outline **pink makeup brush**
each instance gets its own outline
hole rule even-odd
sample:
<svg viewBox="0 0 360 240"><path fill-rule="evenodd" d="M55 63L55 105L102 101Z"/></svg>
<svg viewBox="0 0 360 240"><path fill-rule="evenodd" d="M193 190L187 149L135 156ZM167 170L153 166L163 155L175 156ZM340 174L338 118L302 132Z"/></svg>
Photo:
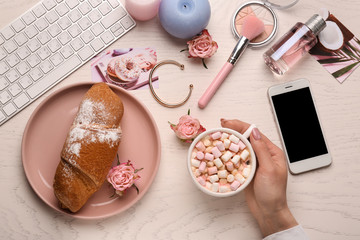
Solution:
<svg viewBox="0 0 360 240"><path fill-rule="evenodd" d="M232 53L227 61L215 78L202 96L198 102L198 106L203 109L205 108L217 90L230 72L246 48L249 42L250 41L259 35L264 31L264 23L259 19L255 16L249 14L244 20L243 26L241 34L242 35L238 41Z"/></svg>

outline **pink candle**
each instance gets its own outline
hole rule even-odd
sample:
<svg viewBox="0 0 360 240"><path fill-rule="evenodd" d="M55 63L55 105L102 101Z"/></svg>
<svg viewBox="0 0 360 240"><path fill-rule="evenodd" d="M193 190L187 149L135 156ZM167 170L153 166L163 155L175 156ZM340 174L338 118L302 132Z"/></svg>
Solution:
<svg viewBox="0 0 360 240"><path fill-rule="evenodd" d="M157 15L160 3L161 0L125 0L125 6L130 15L137 20L142 21L146 21L151 19Z"/></svg>

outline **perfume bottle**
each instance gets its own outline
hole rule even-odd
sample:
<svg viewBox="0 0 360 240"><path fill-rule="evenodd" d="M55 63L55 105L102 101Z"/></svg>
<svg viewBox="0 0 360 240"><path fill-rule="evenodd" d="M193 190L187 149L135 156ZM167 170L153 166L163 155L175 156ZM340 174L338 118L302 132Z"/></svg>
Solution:
<svg viewBox="0 0 360 240"><path fill-rule="evenodd" d="M294 25L289 32L288 32L267 51L263 55L266 65L276 74L282 75L286 72L297 62L301 59L303 55L311 49L317 42L317 36L326 26L326 24L322 17L316 14L314 14L305 24L299 22Z"/></svg>

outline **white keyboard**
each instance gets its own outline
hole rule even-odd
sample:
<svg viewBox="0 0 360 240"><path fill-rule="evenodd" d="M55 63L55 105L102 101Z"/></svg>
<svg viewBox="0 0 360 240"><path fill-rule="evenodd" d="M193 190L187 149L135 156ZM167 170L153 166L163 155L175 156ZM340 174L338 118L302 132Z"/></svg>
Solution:
<svg viewBox="0 0 360 240"><path fill-rule="evenodd" d="M118 0L43 0L0 31L0 126L78 68L94 56L133 28L136 24Z"/></svg>

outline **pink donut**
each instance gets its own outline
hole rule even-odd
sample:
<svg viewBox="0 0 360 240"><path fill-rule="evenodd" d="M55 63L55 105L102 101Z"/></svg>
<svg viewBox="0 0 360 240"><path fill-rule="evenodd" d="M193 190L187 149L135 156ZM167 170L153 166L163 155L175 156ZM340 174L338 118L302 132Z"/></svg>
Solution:
<svg viewBox="0 0 360 240"><path fill-rule="evenodd" d="M132 57L122 57L118 59L117 59L115 63L115 72L118 78L124 81L129 82L134 81L138 79L142 71L141 69Z"/></svg>

